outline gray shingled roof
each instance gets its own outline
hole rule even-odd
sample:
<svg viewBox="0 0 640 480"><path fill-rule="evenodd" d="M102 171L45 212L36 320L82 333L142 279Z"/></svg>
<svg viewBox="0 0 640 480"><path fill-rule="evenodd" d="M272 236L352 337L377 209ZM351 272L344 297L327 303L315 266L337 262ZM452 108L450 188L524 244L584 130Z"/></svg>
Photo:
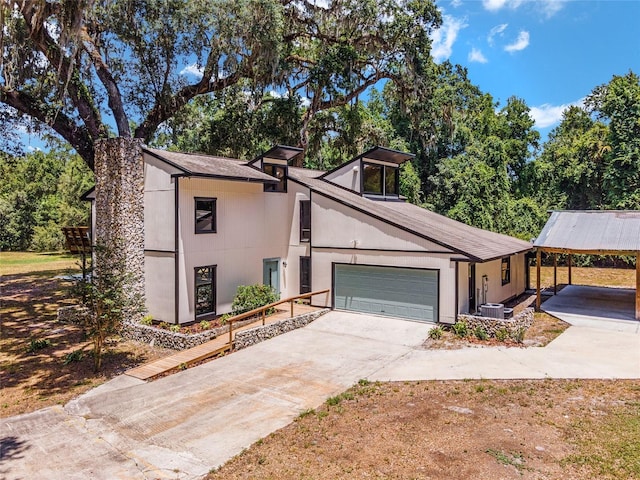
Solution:
<svg viewBox="0 0 640 480"><path fill-rule="evenodd" d="M386 201L372 200L351 192L332 184L327 181L302 175L297 171L290 171L290 177L302 184L307 186L313 191L380 219L390 224L409 231L468 257L475 261L485 261L532 249L531 243L508 236L473 227L409 203L400 201Z"/></svg>
<svg viewBox="0 0 640 480"><path fill-rule="evenodd" d="M249 181L268 183L278 183L275 178L266 174L259 170L247 165L246 162L230 158L198 154L165 151L147 147L142 148L147 153L183 171L187 175L212 177L225 179Z"/></svg>
<svg viewBox="0 0 640 480"><path fill-rule="evenodd" d="M554 211L534 243L535 247L580 251L592 251L631 252L640 251L640 211L604 211L587 210L583 211Z"/></svg>

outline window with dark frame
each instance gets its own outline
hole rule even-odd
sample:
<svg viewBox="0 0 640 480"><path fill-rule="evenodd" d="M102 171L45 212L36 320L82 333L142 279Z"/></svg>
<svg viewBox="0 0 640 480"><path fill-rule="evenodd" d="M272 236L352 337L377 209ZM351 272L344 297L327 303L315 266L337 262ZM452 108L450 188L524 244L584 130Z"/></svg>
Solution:
<svg viewBox="0 0 640 480"><path fill-rule="evenodd" d="M502 284L503 286L510 283L510 257L506 257L501 259L501 272Z"/></svg>
<svg viewBox="0 0 640 480"><path fill-rule="evenodd" d="M264 183L264 192L277 192L286 193L287 189L286 179L287 169L287 165L265 164L263 166L263 172L276 178L280 181L276 184Z"/></svg>
<svg viewBox="0 0 640 480"><path fill-rule="evenodd" d="M385 166L385 195L399 195L399 189L398 168L395 167Z"/></svg>
<svg viewBox="0 0 640 480"><path fill-rule="evenodd" d="M206 233L216 233L216 198L205 198L195 197L195 234Z"/></svg>
<svg viewBox="0 0 640 480"><path fill-rule="evenodd" d="M383 194L383 166L377 164L363 163L363 193L381 195Z"/></svg>
<svg viewBox="0 0 640 480"><path fill-rule="evenodd" d="M300 203L300 242L310 242L311 238L311 200L301 200Z"/></svg>
<svg viewBox="0 0 640 480"><path fill-rule="evenodd" d="M215 315L216 311L215 284L215 278L216 266L203 266L194 268L195 275L195 279L194 283L195 287L195 315L197 319L204 316Z"/></svg>
<svg viewBox="0 0 640 480"><path fill-rule="evenodd" d="M308 293L312 291L311 288L311 256L300 256L300 294Z"/></svg>
<svg viewBox="0 0 640 480"><path fill-rule="evenodd" d="M399 182L398 167L363 162L362 175L362 194L390 196L399 196Z"/></svg>

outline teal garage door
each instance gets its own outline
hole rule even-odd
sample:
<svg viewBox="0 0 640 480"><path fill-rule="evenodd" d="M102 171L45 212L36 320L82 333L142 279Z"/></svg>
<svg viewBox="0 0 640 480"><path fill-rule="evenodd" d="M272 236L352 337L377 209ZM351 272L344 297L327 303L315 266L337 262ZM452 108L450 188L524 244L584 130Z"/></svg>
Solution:
<svg viewBox="0 0 640 480"><path fill-rule="evenodd" d="M429 270L345 264L334 264L334 308L338 309L432 322L438 322L438 270Z"/></svg>

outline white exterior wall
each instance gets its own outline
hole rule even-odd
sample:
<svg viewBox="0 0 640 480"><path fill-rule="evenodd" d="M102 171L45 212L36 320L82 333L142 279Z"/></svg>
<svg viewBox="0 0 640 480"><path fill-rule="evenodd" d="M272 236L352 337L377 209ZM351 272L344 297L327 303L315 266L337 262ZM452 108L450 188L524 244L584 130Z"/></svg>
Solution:
<svg viewBox="0 0 640 480"><path fill-rule="evenodd" d="M331 181L331 182L354 191L359 192L361 191L360 170L360 160L350 162L325 177L325 179Z"/></svg>
<svg viewBox="0 0 640 480"><path fill-rule="evenodd" d="M458 262L458 279L457 283L458 287L458 313L469 313L469 268L470 262Z"/></svg>
<svg viewBox="0 0 640 480"><path fill-rule="evenodd" d="M196 178L182 178L179 187L179 219L180 241L179 247L180 297L180 323L194 321L194 268L201 266L216 265L216 314L229 313L238 286L263 282L263 258L280 258L280 293L282 298L298 293L299 273L299 256L307 254L308 246L299 244L299 210L298 199L308 199L302 188L292 182L288 182L288 193L263 192L263 184ZM195 234L194 197L216 198L217 233Z"/></svg>
<svg viewBox="0 0 640 480"><path fill-rule="evenodd" d="M443 247L380 221L318 194L312 194L312 290L332 289L332 263L405 267L439 270L439 321L449 323L455 322L455 295L456 287L455 264L451 259L453 253L444 251ZM332 292L327 295L319 295L312 299L313 305L331 306Z"/></svg>
<svg viewBox="0 0 640 480"><path fill-rule="evenodd" d="M415 251L439 253L445 252L452 253L448 249L398 228L359 212L351 208L318 194L314 194L312 208L312 243L314 247L328 247L408 251Z"/></svg>
<svg viewBox="0 0 640 480"><path fill-rule="evenodd" d="M300 201L306 200L310 200L309 189L293 182L288 182L288 213L289 227L288 248L287 255L285 259L287 266L281 270L283 277L284 275L283 291L281 298L299 295L300 263L300 256L310 256L310 242L300 242ZM313 228L311 234L313 237Z"/></svg>
<svg viewBox="0 0 640 480"><path fill-rule="evenodd" d="M487 303L499 303L523 293L526 287L526 280L524 264L525 253L510 256L511 279L509 283L503 286L501 279L501 259L494 260L489 262L476 264L476 288L480 290L480 294L477 298L478 306L483 301L482 286L482 278L485 274L488 279L488 289L485 301Z"/></svg>
<svg viewBox="0 0 640 480"><path fill-rule="evenodd" d="M175 179L171 177L173 169L150 155L145 155L144 175L145 179L144 206L145 250L156 250L172 252L175 250L174 205L175 201Z"/></svg>
<svg viewBox="0 0 640 480"><path fill-rule="evenodd" d="M172 323L175 317L175 261L173 255L168 255L158 252L145 252L145 285L146 305L148 312L154 319Z"/></svg>
<svg viewBox="0 0 640 480"><path fill-rule="evenodd" d="M177 180L170 176L180 171L145 153L144 158L144 218L145 240L145 289L146 305L148 312L154 319L169 322L175 322L175 185Z"/></svg>

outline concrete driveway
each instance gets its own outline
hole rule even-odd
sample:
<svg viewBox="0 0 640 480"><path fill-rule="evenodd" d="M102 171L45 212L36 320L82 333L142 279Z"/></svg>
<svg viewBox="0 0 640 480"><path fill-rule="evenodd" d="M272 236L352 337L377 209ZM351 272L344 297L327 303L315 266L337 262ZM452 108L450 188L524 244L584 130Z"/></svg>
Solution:
<svg viewBox="0 0 640 480"><path fill-rule="evenodd" d="M546 348L474 348L452 351L425 350L421 346L431 326L427 324L333 311L308 326L187 371L146 384L128 377L119 377L62 407L56 407L0 421L3 444L0 476L6 478L87 479L198 478L261 438L289 423L303 410L316 407L329 397L342 391L362 378L390 380L469 378L534 378L551 377L640 378L640 336L573 326Z"/></svg>

